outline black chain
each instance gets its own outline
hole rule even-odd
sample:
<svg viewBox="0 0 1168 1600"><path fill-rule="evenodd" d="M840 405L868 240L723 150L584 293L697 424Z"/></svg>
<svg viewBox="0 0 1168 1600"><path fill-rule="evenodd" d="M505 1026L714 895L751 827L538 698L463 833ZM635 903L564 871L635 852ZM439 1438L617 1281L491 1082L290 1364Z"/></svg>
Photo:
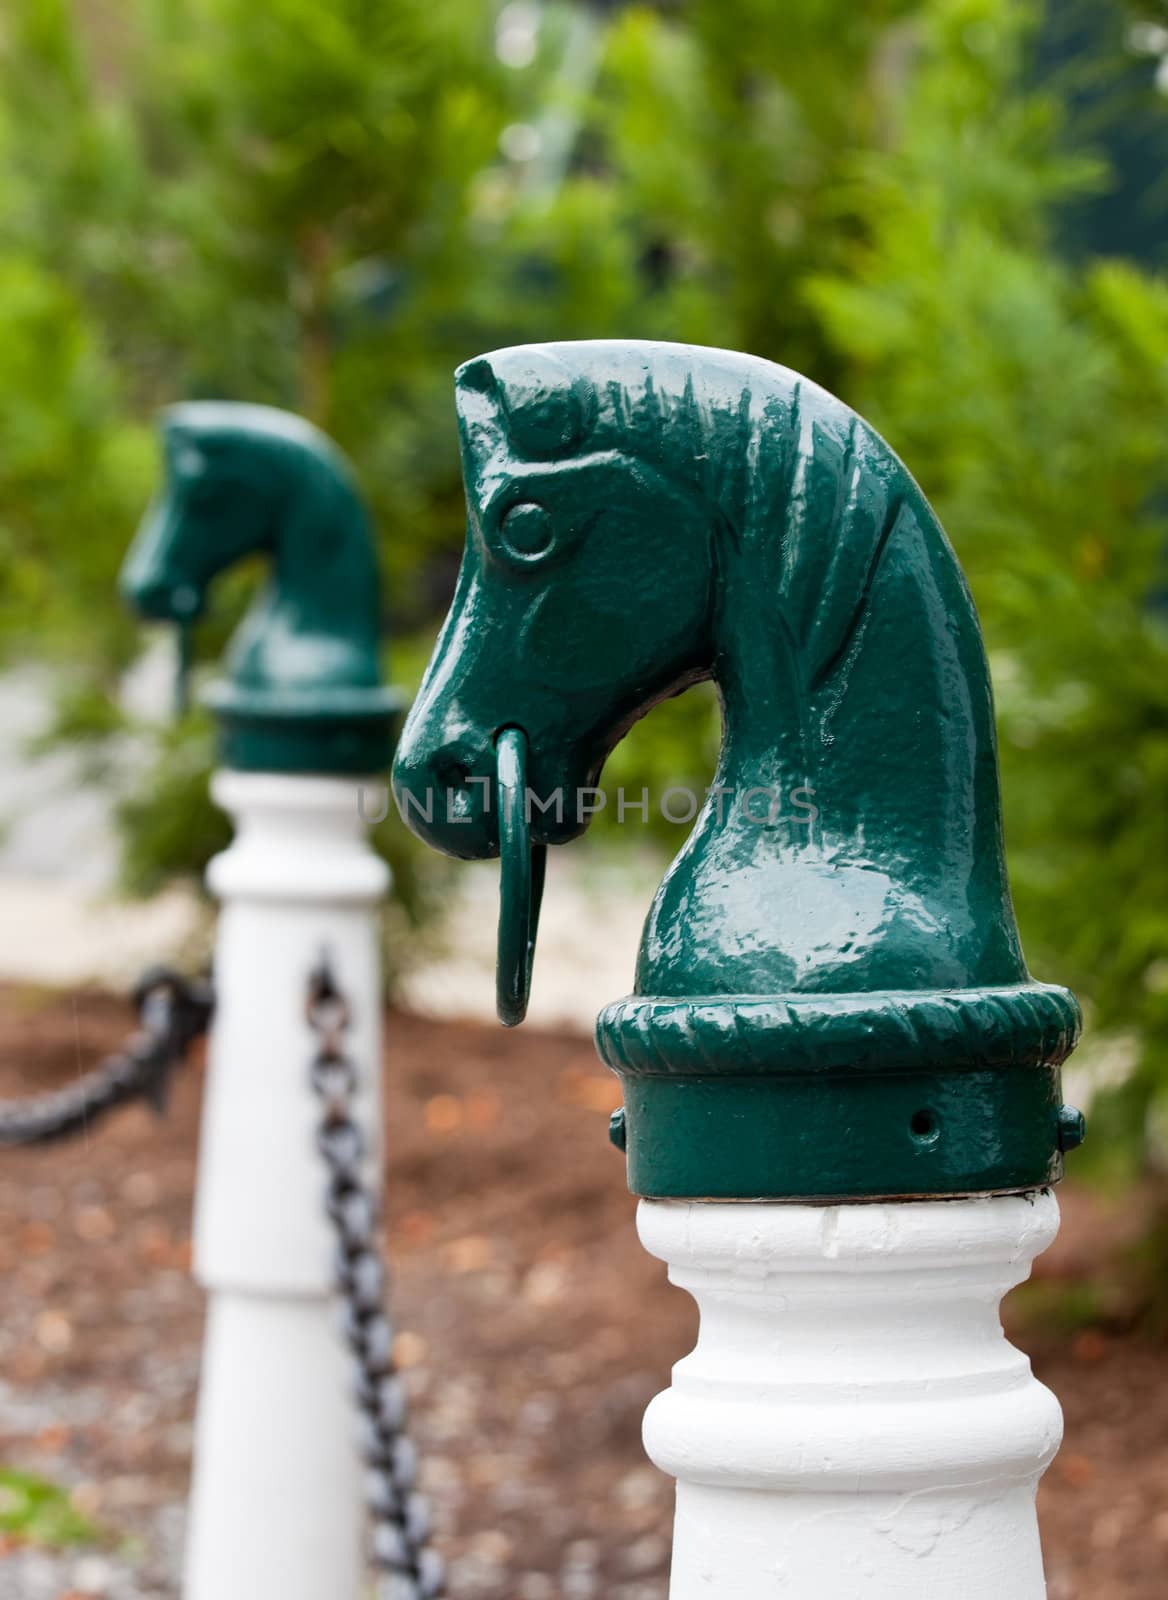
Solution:
<svg viewBox="0 0 1168 1600"><path fill-rule="evenodd" d="M442 1560L428 1544L431 1530L428 1502L416 1489L417 1454L406 1432L407 1399L392 1357L393 1330L385 1308L386 1276L378 1246L379 1219L376 1204L361 1173L366 1141L351 1114L358 1073L343 1044L350 1012L326 958L309 978L307 1018L319 1044L311 1068L311 1082L322 1108L316 1139L327 1170L326 1207L336 1235L336 1283L341 1302L343 1334L354 1358L354 1389L359 1412L359 1443L366 1467L366 1499L371 1521L370 1550L377 1577L376 1600L439 1600L447 1594Z"/></svg>
<svg viewBox="0 0 1168 1600"><path fill-rule="evenodd" d="M393 1332L385 1310L386 1276L377 1247L378 1211L362 1175L365 1141L351 1114L357 1079L355 1066L342 1047L350 1012L326 961L309 978L308 1020L319 1041L310 1079L323 1108L316 1139L328 1172L326 1207L337 1238L336 1283L342 1302L342 1327L355 1361L354 1388L359 1410L360 1447L366 1466L366 1500L372 1521L370 1554L378 1575L376 1600L443 1600L447 1593L442 1559L429 1547L430 1517L427 1499L415 1489L417 1454L406 1432L407 1398L392 1358ZM113 1108L142 1098L164 1110L172 1076L194 1040L206 1033L214 1007L210 983L158 967L146 971L133 990L140 1026L123 1048L63 1090L14 1101L0 1101L0 1148L53 1142L82 1131Z"/></svg>
<svg viewBox="0 0 1168 1600"><path fill-rule="evenodd" d="M212 990L205 980L187 978L162 966L145 972L132 993L141 1025L121 1050L66 1087L49 1093L0 1103L0 1148L50 1143L84 1131L109 1111L138 1099L148 1100L158 1112L164 1111L174 1070L183 1060L192 1042L206 1032L213 1008Z"/></svg>

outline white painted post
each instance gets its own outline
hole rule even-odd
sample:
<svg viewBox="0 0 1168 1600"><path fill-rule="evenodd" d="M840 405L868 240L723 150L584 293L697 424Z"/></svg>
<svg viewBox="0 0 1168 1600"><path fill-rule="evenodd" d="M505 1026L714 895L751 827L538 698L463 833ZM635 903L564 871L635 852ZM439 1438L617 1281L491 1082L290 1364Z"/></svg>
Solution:
<svg viewBox="0 0 1168 1600"><path fill-rule="evenodd" d="M323 1208L325 1173L314 1143L317 1108L308 1075L315 1042L305 1018L306 979L326 947L353 1013L349 1042L362 1076L356 1110L371 1152L366 1177L376 1186L379 1168L380 980L376 913L388 885L388 870L366 843L354 780L223 771L214 779L212 795L236 819L236 839L211 865L207 881L222 903L215 957L216 1012L211 1039L195 1219L195 1271L209 1298L196 1436L185 1580L185 1600L357 1600L362 1579L363 1505L348 1364L332 1301L332 1245Z"/></svg>
<svg viewBox="0 0 1168 1600"><path fill-rule="evenodd" d="M672 1387L652 1401L645 1419L645 1446L657 1466L678 1479L671 1600L1042 1600L1045 1589L1035 1507L1036 1483L1058 1448L1063 1421L1057 1399L1032 1376L1028 1359L1004 1339L998 1305L1058 1231L1058 1203L1047 1191L1034 1197L833 1205L641 1201L637 1220L642 1241L699 1304L702 1328L695 1350L674 1368Z"/></svg>

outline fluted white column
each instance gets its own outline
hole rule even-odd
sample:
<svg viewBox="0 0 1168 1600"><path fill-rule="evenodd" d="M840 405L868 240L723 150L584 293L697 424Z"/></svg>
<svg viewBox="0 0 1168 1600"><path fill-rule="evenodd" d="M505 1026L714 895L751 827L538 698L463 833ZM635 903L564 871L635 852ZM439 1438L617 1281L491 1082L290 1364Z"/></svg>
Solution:
<svg viewBox="0 0 1168 1600"><path fill-rule="evenodd" d="M211 864L207 882L221 901L214 974L217 997L200 1154L195 1226L195 1271L210 1296L197 1420L185 1583L185 1600L358 1600L362 1570L361 1483L347 1365L331 1297L333 1247L323 1211L324 1171L314 1143L317 1109L308 1074L315 1043L304 1016L307 977L325 949L353 1011L349 1041L361 1075L357 1114L370 1144L369 1179L376 1183L381 1011L376 910L387 888L388 872L366 843L356 783L335 779L221 772L212 793L236 821L236 840Z"/></svg>
<svg viewBox="0 0 1168 1600"><path fill-rule="evenodd" d="M1036 1485L1061 1441L1061 1408L1002 1332L998 1305L1058 1231L1057 1201L1048 1192L1039 1196L830 1206L642 1201L637 1218L642 1241L698 1303L702 1322L696 1349L674 1368L672 1387L652 1401L644 1421L645 1446L657 1466L678 1479L671 1600L1042 1600L1045 1588L1035 1506Z"/></svg>

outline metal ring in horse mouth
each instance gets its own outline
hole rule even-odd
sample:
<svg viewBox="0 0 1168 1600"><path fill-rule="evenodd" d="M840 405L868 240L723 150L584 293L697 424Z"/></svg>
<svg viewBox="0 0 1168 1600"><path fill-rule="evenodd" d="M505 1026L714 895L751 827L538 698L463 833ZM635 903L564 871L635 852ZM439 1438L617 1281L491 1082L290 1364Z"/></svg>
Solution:
<svg viewBox="0 0 1168 1600"><path fill-rule="evenodd" d="M520 727L502 728L496 739L496 800L498 820L500 864L500 907L497 951L496 1002L499 1019L505 1026L515 1026L525 1019L529 1001L533 958L545 875L547 846L532 845L527 807L527 736Z"/></svg>

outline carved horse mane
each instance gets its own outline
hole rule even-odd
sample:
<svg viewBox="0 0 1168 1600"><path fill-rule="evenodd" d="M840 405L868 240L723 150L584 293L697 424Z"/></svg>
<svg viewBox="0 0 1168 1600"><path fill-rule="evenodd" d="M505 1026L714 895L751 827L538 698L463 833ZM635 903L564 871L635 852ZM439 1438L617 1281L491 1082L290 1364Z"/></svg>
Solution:
<svg viewBox="0 0 1168 1600"><path fill-rule="evenodd" d="M771 789L787 800L798 789L814 790L817 825L800 837L789 814L777 830L753 830L751 870L759 875L754 921L730 963L720 951L711 987L741 993L806 988L901 987L1017 982L1025 976L1004 874L990 684L973 603L951 547L915 481L885 442L843 403L791 371L754 357L687 346L598 341L505 351L470 364L458 374L459 405L471 484L486 490L503 427L509 449L548 462L607 452L640 459L701 506L713 548L712 651L695 675L715 678L724 701L727 734L717 784ZM663 976L654 950L676 942L678 925L694 922L693 883L676 875L705 848L726 853L729 833L708 806L651 916L638 986L660 993ZM872 875L883 874L904 896L902 930L918 948L911 959L883 926L856 927L851 950L842 923L834 952L805 934L845 874L883 924ZM773 897L791 892L804 875L802 922L777 938ZM692 990L695 961L685 956L680 977ZM732 843L743 869L741 830Z"/></svg>

